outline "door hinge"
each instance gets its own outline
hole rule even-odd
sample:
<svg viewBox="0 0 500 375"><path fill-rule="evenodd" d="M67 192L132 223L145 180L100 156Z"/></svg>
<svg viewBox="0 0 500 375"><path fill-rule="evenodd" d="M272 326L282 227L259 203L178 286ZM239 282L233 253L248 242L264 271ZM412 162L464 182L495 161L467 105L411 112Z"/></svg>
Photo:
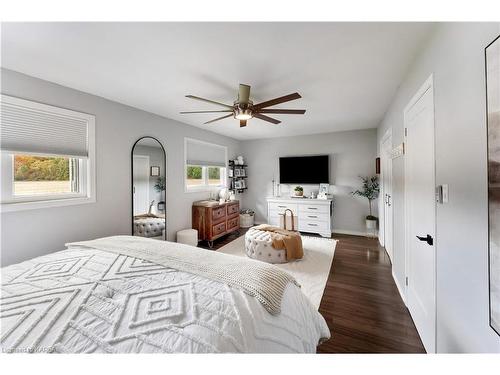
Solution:
<svg viewBox="0 0 500 375"><path fill-rule="evenodd" d="M405 277L405 285L408 286L408 277Z"/></svg>
<svg viewBox="0 0 500 375"><path fill-rule="evenodd" d="M404 132L405 137L407 137L407 127L406 129L405 127Z"/></svg>
<svg viewBox="0 0 500 375"><path fill-rule="evenodd" d="M402 146L402 154L405 155L405 144L403 141Z"/></svg>

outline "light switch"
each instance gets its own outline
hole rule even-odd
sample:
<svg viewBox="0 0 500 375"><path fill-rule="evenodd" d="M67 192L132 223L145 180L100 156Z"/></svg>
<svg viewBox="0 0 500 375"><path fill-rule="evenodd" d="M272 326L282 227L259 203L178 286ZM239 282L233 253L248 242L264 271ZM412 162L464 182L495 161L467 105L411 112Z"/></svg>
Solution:
<svg viewBox="0 0 500 375"><path fill-rule="evenodd" d="M443 184L442 187L442 203L448 203L449 199L449 191L448 184Z"/></svg>

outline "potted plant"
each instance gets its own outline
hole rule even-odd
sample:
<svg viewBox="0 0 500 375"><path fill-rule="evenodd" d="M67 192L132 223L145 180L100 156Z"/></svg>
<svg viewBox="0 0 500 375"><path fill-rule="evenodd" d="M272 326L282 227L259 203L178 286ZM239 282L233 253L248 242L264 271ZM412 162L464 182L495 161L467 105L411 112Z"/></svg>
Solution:
<svg viewBox="0 0 500 375"><path fill-rule="evenodd" d="M166 189L166 182L165 177L158 177L154 186L154 190L159 193L161 193L161 199L158 203L158 207L157 205L159 211L164 211L165 209L165 200L164 193L163 193Z"/></svg>
<svg viewBox="0 0 500 375"><path fill-rule="evenodd" d="M362 188L358 190L353 191L352 195L356 196L360 196L368 199L369 207L369 214L366 218L366 224L367 230L374 230L376 227L377 219L378 218L372 215L372 201L378 197L380 188L377 176L370 177L366 177L360 176L362 183Z"/></svg>
<svg viewBox="0 0 500 375"><path fill-rule="evenodd" d="M301 186L297 186L294 188L294 192L295 196L303 196L303 188Z"/></svg>
<svg viewBox="0 0 500 375"><path fill-rule="evenodd" d="M154 186L155 191L159 192L160 193L164 191L165 191L166 187L166 182L164 177L158 177Z"/></svg>

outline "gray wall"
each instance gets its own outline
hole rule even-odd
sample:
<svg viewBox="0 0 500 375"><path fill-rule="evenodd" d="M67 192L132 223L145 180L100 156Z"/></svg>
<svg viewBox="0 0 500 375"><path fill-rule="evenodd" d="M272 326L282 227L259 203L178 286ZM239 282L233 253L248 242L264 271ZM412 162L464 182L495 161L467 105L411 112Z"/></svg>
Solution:
<svg viewBox="0 0 500 375"><path fill-rule="evenodd" d="M266 197L272 196L272 184L273 176L278 182L279 178L278 160L280 156L329 154L331 167L330 177L331 191L334 195L335 202L334 215L334 226L336 231L350 233L366 233L364 219L368 212L368 205L366 200L353 197L349 194L354 188L360 186L359 175L373 175L375 171L376 143L376 129L349 131L314 135L287 137L242 142L242 151L248 165L248 189L245 195L245 207L256 210L256 222L265 222L267 218L267 208ZM313 190L317 193L318 185L303 185L306 194ZM282 195L287 195L288 186L281 186Z"/></svg>
<svg viewBox="0 0 500 375"><path fill-rule="evenodd" d="M450 23L439 26L401 85L378 130L379 141L388 128L392 128L394 146L403 141L403 110L410 99L430 74L434 73L435 108L436 184L449 184L449 203L437 206L437 351L442 352L472 352L481 351L500 352L500 339L488 325L488 244L487 181L484 49L500 32L500 23ZM400 284L404 286L404 217L403 204L404 182L403 158L394 159L393 169L394 227L394 272Z"/></svg>
<svg viewBox="0 0 500 375"><path fill-rule="evenodd" d="M2 93L96 115L96 168L97 202L92 204L1 213L1 238L2 266L58 250L64 249L64 242L90 239L102 236L131 233L131 158L130 154L133 143L142 136L148 135L156 137L165 147L167 154L167 209L176 215L167 215L168 240L174 240L176 230L191 227L191 205L194 200L207 198L209 193L185 193L183 176L184 136L228 146L228 154L231 158L238 150L238 141L229 138L98 97L11 71L1 69Z"/></svg>

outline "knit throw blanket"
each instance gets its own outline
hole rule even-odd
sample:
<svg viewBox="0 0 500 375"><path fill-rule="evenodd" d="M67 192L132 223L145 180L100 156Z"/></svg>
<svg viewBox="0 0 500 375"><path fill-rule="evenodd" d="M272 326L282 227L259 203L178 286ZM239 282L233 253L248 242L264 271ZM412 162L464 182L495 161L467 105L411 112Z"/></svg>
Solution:
<svg viewBox="0 0 500 375"><path fill-rule="evenodd" d="M292 276L275 266L267 263L212 251L178 243L131 236L112 236L89 241L76 242L65 244L69 248L90 248L142 259L167 267L194 274L238 288L257 299L270 314L277 315L281 310L281 302L286 287L289 282L301 287Z"/></svg>

